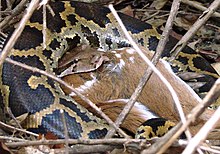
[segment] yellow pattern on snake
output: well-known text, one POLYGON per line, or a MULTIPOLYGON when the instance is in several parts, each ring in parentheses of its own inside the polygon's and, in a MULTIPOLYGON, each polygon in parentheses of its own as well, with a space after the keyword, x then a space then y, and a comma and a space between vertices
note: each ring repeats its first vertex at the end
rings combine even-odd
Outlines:
MULTIPOLYGON (((43 48, 43 36, 42 32, 43 27, 42 16, 42 9, 35 11, 15 45, 10 55, 12 59, 43 70, 53 74, 58 66, 58 61, 64 53, 80 44, 88 44, 93 47, 98 47, 105 51, 118 48, 131 46, 120 29, 118 24, 113 16, 107 8, 101 7, 95 5, 70 1, 63 1, 61 2, 51 2, 49 3, 55 14, 53 17, 48 10, 47 16, 46 43, 46 49, 43 48)), ((70 96, 65 95, 58 83, 38 73, 34 73, 14 65, 5 62, 0 71, 1 74, 0 87, 1 96, 0 94, 1 105, 3 104, 11 109, 15 117, 28 113, 29 115, 22 126, 32 131, 44 133, 50 131, 60 138, 64 138, 63 129, 64 129, 59 110, 63 109, 66 120, 69 136, 72 138, 100 138, 106 135, 109 128, 105 121, 95 116, 73 100, 70 96)), ((175 61, 171 64, 173 69, 176 73, 188 71, 204 75, 197 80, 206 83, 198 91, 203 92, 208 91, 218 76, 209 63, 191 49, 187 47, 179 55, 175 61)), ((150 50, 154 51, 160 38, 160 32, 150 25, 120 13, 121 18, 136 42, 140 45, 144 46, 150 50)), ((169 42, 163 54, 163 57, 170 57, 169 51, 175 44, 178 41, 170 36, 169 42)))

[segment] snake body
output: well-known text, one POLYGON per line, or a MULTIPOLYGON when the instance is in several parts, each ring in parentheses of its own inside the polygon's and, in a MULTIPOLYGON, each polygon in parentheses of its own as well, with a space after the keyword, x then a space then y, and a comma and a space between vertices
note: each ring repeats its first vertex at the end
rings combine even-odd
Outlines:
MULTIPOLYGON (((9 56, 12 59, 43 70, 53 74, 58 66, 58 61, 64 53, 80 44, 88 44, 93 47, 97 47, 106 51, 112 49, 131 46, 127 39, 126 39, 114 17, 107 8, 85 3, 69 1, 49 2, 54 13, 54 17, 47 9, 46 49, 43 48, 43 36, 42 31, 43 27, 42 14, 42 9, 36 10, 26 25, 24 30, 19 38, 9 56)), ((0 70, 1 77, 0 82, 0 102, 6 107, 10 108, 15 117, 28 113, 28 116, 22 124, 23 127, 38 133, 45 133, 49 131, 61 138, 65 137, 63 133, 64 127, 60 112, 63 109, 70 138, 101 138, 105 136, 109 128, 105 121, 95 116, 76 102, 69 96, 65 95, 58 83, 38 73, 34 73, 9 63, 4 63, 0 70)), ((206 84, 198 89, 202 92, 208 91, 218 76, 214 70, 207 61, 187 46, 171 64, 174 72, 196 72, 204 76, 198 79, 206 84)), ((144 46, 150 50, 154 51, 160 38, 160 32, 151 25, 120 13, 119 14, 127 29, 132 35, 135 41, 140 45, 144 46)), ((171 56, 169 52, 175 44, 178 41, 171 36, 162 57, 167 57, 171 56)))

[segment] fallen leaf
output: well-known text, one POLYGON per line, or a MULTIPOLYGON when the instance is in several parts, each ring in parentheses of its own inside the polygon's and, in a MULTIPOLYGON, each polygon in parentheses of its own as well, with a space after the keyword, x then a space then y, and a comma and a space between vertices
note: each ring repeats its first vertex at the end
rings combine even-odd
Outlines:
POLYGON ((159 10, 164 7, 164 6, 167 2, 169 0, 157 0, 153 1, 153 3, 151 5, 151 7, 153 7, 157 9, 158 10, 159 10))

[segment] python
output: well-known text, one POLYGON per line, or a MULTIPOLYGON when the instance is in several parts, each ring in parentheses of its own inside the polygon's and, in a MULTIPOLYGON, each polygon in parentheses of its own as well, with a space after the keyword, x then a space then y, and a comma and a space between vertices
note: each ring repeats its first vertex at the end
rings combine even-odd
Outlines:
MULTIPOLYGON (((59 2, 50 2, 49 4, 54 11, 54 15, 47 13, 47 32, 46 48, 43 47, 43 36, 42 32, 43 27, 42 14, 42 9, 36 10, 26 25, 24 30, 14 46, 9 56, 12 59, 43 70, 51 74, 55 74, 62 56, 71 51, 82 44, 87 44, 93 48, 97 48, 110 52, 103 53, 97 52, 97 54, 105 54, 106 59, 101 66, 102 70, 98 69, 94 72, 78 73, 68 76, 64 76, 64 80, 73 85, 78 89, 82 88, 84 93, 110 117, 114 120, 130 96, 142 74, 142 68, 147 68, 135 54, 129 54, 129 49, 124 49, 125 54, 114 49, 125 47, 130 47, 129 43, 120 29, 118 24, 108 9, 95 5, 70 1, 59 2), (82 81, 94 81, 99 78, 101 84, 93 83, 92 88, 88 89, 82 81), (70 83, 78 80, 81 82, 74 83, 70 83), (111 77, 105 77, 108 73, 111 77)), ((64 115, 67 122, 68 133, 71 138, 100 138, 104 137, 109 128, 106 122, 96 115, 94 111, 72 93, 73 99, 67 91, 56 82, 47 77, 37 73, 32 72, 8 63, 4 63, 0 70, 1 76, 0 84, 1 94, 1 103, 10 108, 15 117, 28 113, 28 117, 23 121, 22 126, 34 132, 41 133, 51 132, 60 138, 66 137, 63 135, 64 126, 61 119, 60 110, 64 110, 64 115)), ((146 86, 137 104, 133 107, 135 112, 131 112, 123 126, 130 129, 134 133, 139 124, 150 118, 140 118, 148 109, 160 116, 175 122, 179 120, 174 106, 170 100, 171 98, 158 82, 153 80, 157 78, 153 76, 151 83, 146 86), (160 87, 154 89, 155 84, 160 87), (137 113, 142 115, 135 116, 137 113)), ((203 77, 195 80, 201 80, 206 83, 198 90, 202 92, 208 91, 218 76, 208 62, 190 48, 186 47, 171 65, 174 72, 176 73, 188 71, 203 74, 203 77)), ((151 25, 125 15, 120 14, 120 16, 137 43, 141 46, 144 46, 147 54, 155 50, 160 37, 160 32, 151 25)), ((188 89, 186 93, 181 91, 182 82, 175 78, 174 81, 180 82, 180 87, 176 86, 184 110, 187 114, 200 100, 193 91, 188 89)), ((166 49, 163 54, 163 57, 170 57, 169 52, 177 40, 170 36, 170 41, 167 45, 166 49)), ((207 110, 205 114, 196 124, 196 129, 206 121, 213 111, 207 110)), ((7 43, 7 39, 3 42, 3 47, 7 43)))

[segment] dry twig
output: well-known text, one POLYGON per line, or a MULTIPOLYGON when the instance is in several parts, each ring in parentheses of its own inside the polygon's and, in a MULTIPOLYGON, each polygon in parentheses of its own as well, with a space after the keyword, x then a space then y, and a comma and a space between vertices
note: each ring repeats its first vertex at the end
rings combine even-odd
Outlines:
MULTIPOLYGON (((147 141, 146 140, 136 139, 125 139, 115 138, 113 139, 68 139, 68 144, 72 144, 72 145, 76 144, 93 145, 104 144, 113 145, 117 145, 122 144, 120 145, 127 144, 125 145, 131 144, 135 144, 146 145, 147 141)), ((65 144, 66 141, 63 139, 58 139, 54 140, 44 140, 30 141, 26 141, 12 142, 6 143, 7 146, 12 147, 19 147, 30 146, 47 145, 65 144)))
POLYGON ((26 23, 29 19, 33 13, 36 8, 38 7, 39 1, 40 0, 32 0, 27 9, 26 8, 26 12, 20 22, 18 26, 15 30, 5 46, 0 56, 0 66, 2 65, 5 59, 13 47, 16 42, 16 41, 22 32, 24 28, 26 23))
POLYGON ((63 110, 60 110, 60 114, 61 114, 62 121, 64 128, 64 132, 65 140, 64 138, 65 144, 65 154, 68 154, 68 150, 69 146, 68 142, 69 136, 66 122, 65 115, 63 110))
POLYGON ((42 31, 43 35, 43 48, 46 49, 46 45, 47 35, 46 29, 47 29, 46 13, 46 4, 43 4, 43 27, 42 31))
POLYGON ((20 142, 29 141, 24 139, 14 137, 4 136, 0 136, 0 140, 2 141, 3 140, 14 141, 18 142, 19 140, 20 142))
MULTIPOLYGON (((204 11, 208 9, 208 8, 205 7, 201 5, 197 2, 189 0, 181 0, 181 2, 193 7, 194 7, 199 10, 204 11)), ((215 11, 212 15, 212 17, 216 17, 220 18, 220 13, 216 12, 215 11)))
POLYGON ((24 129, 20 129, 6 124, 0 121, 0 127, 2 127, 15 131, 13 130, 25 133, 31 135, 38 137, 39 135, 25 130, 24 129))

